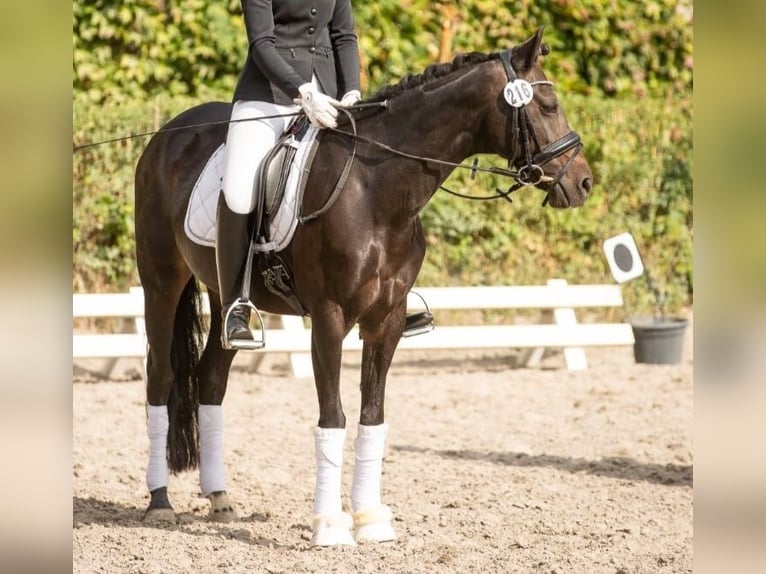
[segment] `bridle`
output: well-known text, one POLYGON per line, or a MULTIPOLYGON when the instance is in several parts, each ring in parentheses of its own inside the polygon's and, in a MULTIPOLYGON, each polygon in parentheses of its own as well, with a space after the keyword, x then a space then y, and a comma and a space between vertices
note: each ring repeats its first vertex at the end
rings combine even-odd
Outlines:
POLYGON ((504 89, 504 97, 511 109, 508 128, 509 140, 517 143, 517 149, 508 161, 509 169, 514 167, 518 170, 514 177, 516 181, 507 191, 498 193, 507 199, 512 192, 522 187, 546 184, 546 195, 542 205, 549 203, 551 194, 582 149, 582 145, 579 134, 571 130, 570 132, 541 149, 533 126, 525 106, 532 100, 532 87, 541 84, 553 85, 551 81, 544 80, 529 82, 518 77, 511 63, 511 49, 506 49, 499 54, 509 82, 504 89), (570 150, 576 150, 554 176, 547 176, 542 166, 570 150), (533 143, 538 152, 532 156, 533 143), (523 162, 520 166, 517 159, 520 155, 523 162), (517 153, 520 142, 521 154, 517 153))

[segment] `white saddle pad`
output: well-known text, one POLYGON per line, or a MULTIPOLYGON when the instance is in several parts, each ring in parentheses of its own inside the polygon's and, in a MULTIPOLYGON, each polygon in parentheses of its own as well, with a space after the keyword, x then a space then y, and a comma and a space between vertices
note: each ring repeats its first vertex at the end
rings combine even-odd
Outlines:
MULTIPOLYGON (((218 198, 222 188, 226 148, 222 143, 212 154, 194 185, 188 205, 185 220, 185 231, 190 240, 200 245, 214 247, 216 234, 216 215, 218 198)), ((271 216, 270 231, 272 242, 266 245, 256 245, 257 251, 280 251, 289 244, 297 227, 300 204, 299 192, 303 178, 307 177, 310 166, 306 166, 310 148, 318 132, 317 128, 310 125, 301 141, 291 138, 288 144, 296 148, 294 159, 290 168, 282 201, 275 214, 271 216)))

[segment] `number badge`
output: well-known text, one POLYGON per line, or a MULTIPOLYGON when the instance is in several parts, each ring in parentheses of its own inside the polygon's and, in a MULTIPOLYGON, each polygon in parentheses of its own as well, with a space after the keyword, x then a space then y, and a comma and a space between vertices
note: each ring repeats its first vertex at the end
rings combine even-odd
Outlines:
POLYGON ((522 79, 517 79, 506 84, 503 92, 505 100, 513 107, 519 108, 531 102, 533 98, 533 89, 530 83, 522 79))

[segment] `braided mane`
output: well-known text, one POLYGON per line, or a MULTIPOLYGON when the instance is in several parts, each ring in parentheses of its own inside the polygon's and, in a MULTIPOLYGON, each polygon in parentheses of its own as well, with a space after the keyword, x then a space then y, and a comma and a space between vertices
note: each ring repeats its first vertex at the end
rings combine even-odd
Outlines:
POLYGON ((422 86, 433 80, 443 77, 455 71, 468 66, 488 61, 497 57, 498 53, 492 53, 488 54, 480 52, 472 52, 457 55, 452 62, 430 65, 421 74, 409 74, 405 76, 396 84, 384 86, 373 96, 369 99, 376 100, 380 100, 392 98, 414 88, 422 86))

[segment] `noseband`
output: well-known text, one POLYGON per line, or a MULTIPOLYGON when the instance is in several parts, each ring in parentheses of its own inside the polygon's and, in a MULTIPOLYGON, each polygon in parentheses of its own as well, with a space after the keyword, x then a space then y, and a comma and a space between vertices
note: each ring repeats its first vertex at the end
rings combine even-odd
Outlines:
POLYGON ((549 203, 550 195, 582 148, 579 134, 572 131, 541 149, 532 124, 525 106, 532 100, 532 87, 541 84, 553 85, 548 81, 540 81, 528 82, 519 78, 511 64, 511 51, 507 49, 499 54, 509 82, 504 91, 504 96, 511 109, 510 123, 509 128, 512 140, 521 146, 522 165, 514 161, 519 154, 515 152, 509 160, 509 168, 516 167, 518 171, 514 178, 518 182, 509 188, 507 195, 519 188, 530 185, 535 186, 547 183, 546 194, 543 205, 549 203), (546 176, 542 166, 572 149, 576 150, 553 177, 546 176), (532 145, 539 151, 532 155, 532 145))

